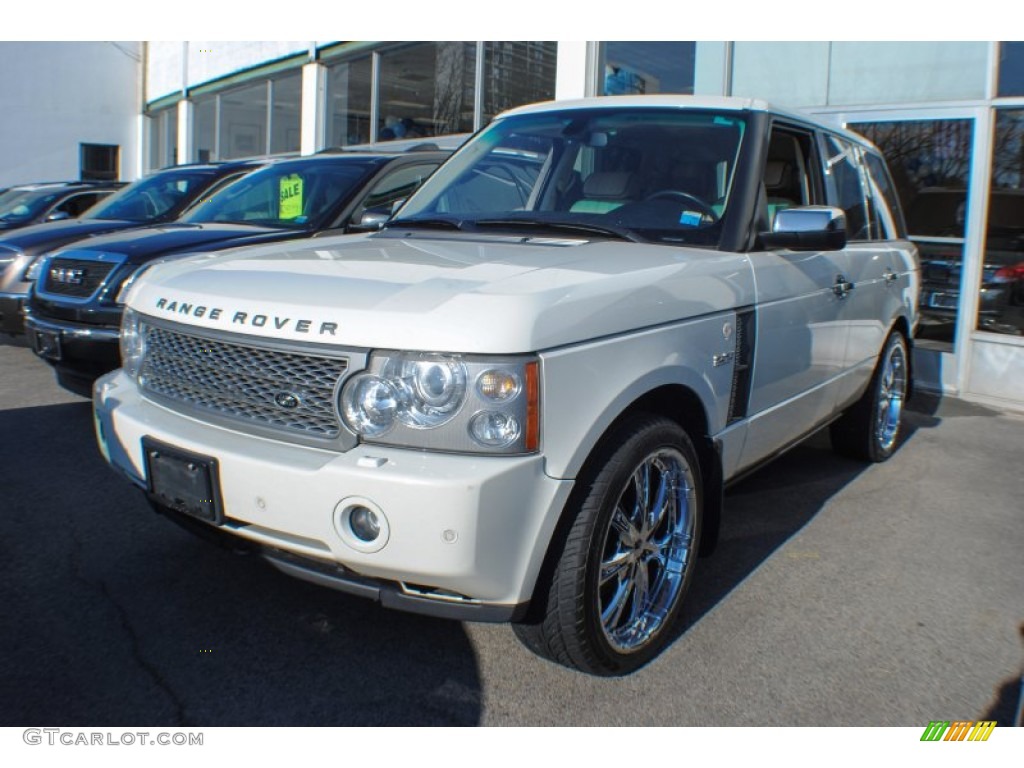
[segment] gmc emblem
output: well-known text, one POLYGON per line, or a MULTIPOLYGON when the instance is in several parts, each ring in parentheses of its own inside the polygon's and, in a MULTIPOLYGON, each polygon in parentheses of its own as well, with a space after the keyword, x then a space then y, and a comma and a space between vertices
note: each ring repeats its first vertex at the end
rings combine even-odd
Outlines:
POLYGON ((50 280, 60 283, 74 285, 79 285, 83 283, 85 273, 84 269, 57 267, 50 269, 50 280))

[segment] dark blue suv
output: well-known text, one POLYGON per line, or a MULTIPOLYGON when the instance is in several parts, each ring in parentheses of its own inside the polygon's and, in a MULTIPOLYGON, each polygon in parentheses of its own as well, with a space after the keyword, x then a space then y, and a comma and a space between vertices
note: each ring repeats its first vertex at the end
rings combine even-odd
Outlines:
POLYGON ((0 330, 13 335, 23 332, 23 306, 38 269, 41 257, 73 242, 103 234, 139 228, 174 220, 187 208, 219 185, 230 182, 259 167, 265 162, 256 160, 213 164, 185 165, 158 171, 127 186, 91 207, 81 216, 50 221, 11 231, 0 231, 0 330))
POLYGON ((38 277, 25 309, 26 323, 35 353, 55 368, 58 382, 70 391, 90 397, 92 382, 99 376, 120 366, 119 335, 125 284, 156 261, 250 245, 376 229, 394 203, 409 196, 451 153, 444 151, 419 151, 396 154, 343 152, 275 161, 222 188, 170 224, 88 239, 47 256, 40 265, 38 277))

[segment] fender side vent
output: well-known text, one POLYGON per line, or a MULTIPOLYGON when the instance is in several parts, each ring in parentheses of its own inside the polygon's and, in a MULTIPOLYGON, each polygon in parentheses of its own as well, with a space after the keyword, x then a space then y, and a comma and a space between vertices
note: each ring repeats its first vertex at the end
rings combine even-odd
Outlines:
POLYGON ((752 373, 752 367, 756 337, 756 317, 753 307, 738 311, 736 321, 735 346, 735 361, 728 416, 728 424, 746 418, 749 404, 752 373))

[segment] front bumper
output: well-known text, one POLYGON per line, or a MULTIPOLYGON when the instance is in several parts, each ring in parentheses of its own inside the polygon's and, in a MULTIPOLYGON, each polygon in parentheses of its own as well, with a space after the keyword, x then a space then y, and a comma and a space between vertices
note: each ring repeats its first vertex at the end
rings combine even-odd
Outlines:
POLYGON ((131 379, 120 370, 97 381, 94 393, 94 411, 99 447, 109 462, 142 488, 147 488, 141 442, 144 436, 218 460, 219 488, 226 522, 220 527, 189 518, 189 524, 210 533, 238 537, 283 570, 299 577, 377 599, 385 605, 451 618, 509 620, 520 616, 529 599, 555 525, 573 484, 546 476, 543 456, 503 457, 463 456, 360 445, 344 454, 262 438, 197 421, 146 400, 131 379), (357 551, 343 536, 341 510, 355 501, 368 502, 386 518, 387 541, 377 552, 357 551))
POLYGON ((11 292, 0 292, 0 332, 16 335, 25 332, 23 310, 27 294, 11 292))
POLYGON ((25 315, 25 327, 33 347, 39 357, 62 371, 87 379, 92 379, 120 367, 119 329, 44 318, 28 309, 25 315), (41 334, 56 338, 60 341, 55 348, 40 344, 38 340, 41 334))

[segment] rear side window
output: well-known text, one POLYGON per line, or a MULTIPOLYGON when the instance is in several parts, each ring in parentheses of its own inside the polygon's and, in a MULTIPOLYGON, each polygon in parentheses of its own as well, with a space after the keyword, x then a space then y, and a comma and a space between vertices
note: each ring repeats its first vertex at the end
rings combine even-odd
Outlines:
POLYGON ((887 168, 881 157, 869 151, 863 151, 870 195, 872 236, 878 239, 906 238, 906 227, 895 188, 887 168))
POLYGON ((78 217, 94 205, 100 199, 111 193, 108 192, 90 192, 71 196, 54 209, 58 212, 66 213, 71 217, 78 217))

